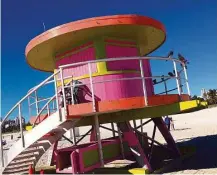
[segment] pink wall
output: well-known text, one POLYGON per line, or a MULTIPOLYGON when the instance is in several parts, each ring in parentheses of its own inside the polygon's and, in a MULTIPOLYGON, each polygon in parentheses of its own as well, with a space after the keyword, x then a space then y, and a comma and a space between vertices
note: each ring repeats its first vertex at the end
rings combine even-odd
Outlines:
MULTIPOLYGON (((71 55, 61 59, 56 62, 56 67, 61 66, 59 65, 64 65, 72 63, 81 62, 92 60, 95 60, 95 49, 92 47, 90 47, 86 49, 71 55)), ((75 77, 81 76, 89 73, 88 70, 88 65, 87 64, 83 65, 71 67, 64 69, 63 74, 64 77, 72 76, 72 74, 74 78, 75 77)), ((97 68, 95 63, 93 63, 92 65, 91 63, 91 68, 92 72, 97 72, 97 68)))
MULTIPOLYGON (((138 49, 135 47, 118 46, 106 44, 106 54, 108 58, 125 57, 132 57, 139 56, 138 49)), ((136 70, 140 71, 139 60, 131 60, 127 61, 118 61, 108 62, 107 66, 109 70, 136 70)), ((149 60, 143 60, 143 66, 144 74, 146 77, 150 77, 151 75, 151 71, 150 64, 149 60)), ((152 79, 146 79, 146 85, 149 96, 150 95, 154 93, 154 89, 152 81, 152 79)))
MULTIPOLYGON (((131 57, 138 56, 138 49, 134 47, 125 47, 110 45, 106 45, 106 54, 107 58, 111 58, 126 57, 131 57)), ((108 62, 107 64, 108 70, 137 70, 139 67, 139 63, 137 59, 137 61, 133 60, 128 60, 130 61, 116 61, 108 62)))
MULTIPOLYGON (((117 81, 102 83, 94 84, 94 91, 96 96, 101 100, 116 100, 122 98, 126 98, 142 96, 145 94, 143 94, 142 81, 140 80, 133 80, 121 81, 117 81)), ((88 48, 83 50, 77 53, 72 54, 61 59, 56 62, 56 67, 67 64, 71 63, 82 62, 91 60, 95 60, 95 50, 92 46, 88 48)), ((133 57, 139 55, 137 47, 130 47, 116 46, 106 43, 106 58, 121 57, 133 57)), ((123 61, 107 62, 108 71, 115 70, 140 70, 139 64, 139 60, 132 60, 128 61, 123 61)), ((125 78, 141 77, 140 73, 123 73, 119 74, 116 74, 93 77, 93 82, 100 81, 111 80, 125 78)), ((76 77, 88 74, 88 67, 89 66, 85 65, 80 66, 72 67, 65 69, 63 73, 64 77, 72 77, 70 76, 76 77)), ((151 76, 151 72, 150 65, 148 60, 143 60, 143 67, 145 76, 151 76)), ((146 79, 147 94, 150 96, 154 93, 153 88, 152 79, 146 79)), ((97 67, 95 63, 91 64, 92 72, 97 72, 97 67)), ((85 83, 90 82, 88 77, 87 79, 80 80, 85 83)), ((86 95, 85 98, 91 101, 91 96, 86 95)), ((79 50, 82 46, 78 48, 79 50)), ((75 51, 75 49, 72 50, 75 51)))
MULTIPOLYGON (((134 97, 143 96, 143 91, 142 84, 141 80, 137 80, 115 81, 110 82, 98 83, 96 85, 96 82, 102 81, 119 79, 124 78, 140 77, 140 73, 126 73, 124 74, 119 74, 107 75, 95 77, 93 77, 94 87, 94 92, 96 96, 100 98, 99 100, 101 101, 110 100, 117 100, 123 98, 127 98, 134 97)), ((147 89, 147 92, 148 96, 152 95, 152 93, 151 89, 147 89)), ((92 101, 91 96, 87 95, 85 97, 86 100, 92 101)), ((79 80, 82 81, 84 83, 89 83, 89 79, 82 79, 84 80, 79 80)), ((89 87, 91 86, 87 85, 89 89, 91 88, 89 87)))

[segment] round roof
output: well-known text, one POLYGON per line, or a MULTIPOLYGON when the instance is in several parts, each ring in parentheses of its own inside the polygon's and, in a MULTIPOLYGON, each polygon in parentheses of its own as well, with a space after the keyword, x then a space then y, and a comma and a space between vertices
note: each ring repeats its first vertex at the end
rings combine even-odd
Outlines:
POLYGON ((113 16, 108 16, 91 18, 68 23, 58 26, 47 31, 39 35, 31 40, 26 47, 25 53, 28 64, 32 67, 39 70, 43 71, 52 72, 55 68, 55 64, 54 59, 55 55, 70 49, 75 45, 79 43, 84 44, 85 42, 93 40, 97 38, 105 36, 110 37, 114 37, 135 40, 140 45, 141 53, 142 55, 146 55, 152 52, 158 48, 165 41, 166 35, 164 26, 160 22, 148 17, 136 15, 117 15, 113 16))

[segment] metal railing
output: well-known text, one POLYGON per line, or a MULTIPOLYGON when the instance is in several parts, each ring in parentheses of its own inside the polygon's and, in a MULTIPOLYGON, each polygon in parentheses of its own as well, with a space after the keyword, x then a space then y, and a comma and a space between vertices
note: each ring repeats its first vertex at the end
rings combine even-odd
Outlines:
MULTIPOLYGON (((176 88, 174 88, 166 91, 168 92, 175 91, 173 90, 178 90, 178 94, 181 95, 181 89, 179 88, 183 87, 183 83, 182 86, 179 81, 181 79, 180 76, 181 73, 184 72, 185 78, 182 79, 186 82, 184 83, 186 86, 188 95, 190 96, 190 89, 189 87, 187 74, 186 67, 185 63, 177 59, 172 58, 160 57, 124 57, 122 58, 116 58, 102 59, 90 61, 81 62, 77 63, 67 64, 68 65, 59 66, 59 69, 63 71, 66 68, 75 66, 79 66, 87 64, 88 65, 89 77, 90 81, 89 83, 81 84, 72 87, 80 86, 85 85, 90 85, 90 88, 92 93, 92 97, 95 97, 93 88, 94 90, 93 84, 103 83, 117 81, 137 80, 142 80, 142 85, 144 96, 145 101, 148 102, 147 99, 147 91, 145 83, 145 79, 151 79, 158 78, 162 78, 162 76, 154 76, 148 77, 144 76, 143 65, 141 64, 143 64, 142 60, 163 60, 172 61, 174 70, 175 72, 175 76, 165 76, 163 77, 168 79, 167 80, 171 79, 175 79, 176 81, 176 88), (92 77, 91 64, 94 63, 103 62, 122 61, 126 61, 128 60, 137 60, 139 61, 140 69, 141 76, 139 77, 123 78, 119 79, 115 79, 99 81, 94 81, 93 83, 92 77), (180 63, 182 65, 182 69, 178 71, 177 68, 176 63, 180 63)), ((93 98, 92 100, 93 104, 93 109, 94 107, 95 99, 93 98)), ((69 77, 64 77, 64 79, 67 79, 71 77, 69 77)), ((160 94, 167 93, 165 92, 161 92, 163 93, 158 93, 160 94)), ((71 87, 73 86, 65 86, 67 87, 71 87)))
MULTIPOLYGON (((57 98, 56 94, 51 97, 46 99, 41 100, 44 101, 48 99, 48 101, 46 103, 41 109, 38 113, 35 120, 33 124, 33 126, 34 128, 36 124, 39 119, 39 124, 41 122, 40 117, 43 111, 46 110, 47 110, 47 116, 50 116, 50 110, 49 105, 52 101, 53 103, 55 99, 56 101, 56 96, 57 98)), ((66 86, 69 85, 72 81, 72 80, 66 84, 66 86)), ((62 91, 60 90, 56 93, 58 94, 62 91)), ((55 110, 54 108, 53 110, 55 110)), ((65 86, 64 87, 65 89, 65 86)))
MULTIPOLYGON (((33 126, 39 121, 40 123, 40 116, 43 111, 47 110, 47 114, 49 117, 51 108, 48 107, 53 101, 53 108, 54 112, 60 110, 59 95, 60 91, 62 91, 62 96, 64 105, 63 106, 66 116, 67 114, 66 105, 67 107, 66 99, 65 88, 71 88, 72 104, 74 104, 73 95, 73 88, 84 85, 90 85, 90 89, 92 100, 92 106, 93 112, 96 112, 95 94, 94 89, 94 84, 111 82, 116 81, 142 80, 142 87, 144 98, 145 104, 148 105, 146 79, 162 78, 162 76, 151 76, 147 77, 144 75, 143 64, 143 60, 154 60, 171 61, 173 64, 173 68, 175 71, 175 76, 164 76, 164 78, 168 79, 176 79, 176 87, 172 90, 178 90, 178 94, 181 95, 181 91, 180 87, 182 87, 179 80, 180 73, 184 72, 184 79, 187 91, 190 97, 190 89, 189 87, 186 66, 183 62, 177 59, 172 58, 160 57, 122 57, 124 58, 119 58, 99 59, 91 61, 88 61, 59 66, 59 69, 53 74, 47 78, 38 85, 31 89, 29 91, 6 115, 3 119, 0 126, 2 130, 3 123, 9 118, 10 114, 18 108, 18 113, 20 125, 20 130, 22 142, 22 146, 25 147, 25 140, 23 132, 22 123, 22 113, 21 104, 26 100, 28 100, 29 110, 29 115, 32 116, 30 111, 31 105, 36 105, 37 116, 33 126), (138 60, 139 62, 140 76, 128 78, 112 79, 111 80, 95 81, 93 83, 93 73, 91 69, 91 64, 102 62, 123 61, 127 61, 130 60, 138 60), (63 74, 64 69, 75 66, 80 66, 83 65, 88 65, 88 71, 89 83, 82 83, 74 86, 72 82, 66 84, 64 83, 66 79, 72 78, 72 76, 64 77, 63 74), (47 98, 39 98, 37 95, 37 90, 43 86, 51 83, 54 83, 55 90, 55 94, 51 97, 47 98), (176 63, 180 63, 182 68, 179 72, 177 68, 176 63), (41 109, 39 109, 39 103, 47 101, 41 109), (34 103, 30 103, 30 98, 36 99, 34 103), (59 90, 57 86, 58 82, 62 83, 59 90), (54 105, 56 102, 56 111, 54 105)), ((1 146, 1 156, 3 156, 2 136, 2 132, 0 132, 1 146)), ((101 153, 101 162, 103 165, 103 156, 101 153)), ((99 142, 99 148, 102 148, 101 142, 99 142)), ((62 120, 62 116, 59 114, 60 120, 62 120)), ((5 163, 2 161, 2 166, 5 163)), ((97 114, 95 118, 98 118, 97 114)), ((100 138, 97 139, 100 140, 100 138)))
MULTIPOLYGON (((1 157, 2 165, 4 168, 4 160, 3 155, 4 155, 3 151, 3 147, 2 142, 3 141, 2 136, 2 128, 4 123, 17 108, 18 110, 18 116, 20 128, 20 133, 22 142, 22 146, 25 147, 25 143, 23 127, 22 118, 22 111, 21 107, 25 100, 28 100, 29 103, 29 97, 30 97, 37 92, 37 90, 46 84, 50 79, 55 78, 55 77, 59 72, 58 70, 57 72, 53 74, 47 78, 39 84, 30 90, 29 91, 18 103, 14 105, 11 109, 5 116, 1 122, 0 127, 0 135, 1 157)), ((57 105, 57 110, 59 109, 59 105, 57 105)))

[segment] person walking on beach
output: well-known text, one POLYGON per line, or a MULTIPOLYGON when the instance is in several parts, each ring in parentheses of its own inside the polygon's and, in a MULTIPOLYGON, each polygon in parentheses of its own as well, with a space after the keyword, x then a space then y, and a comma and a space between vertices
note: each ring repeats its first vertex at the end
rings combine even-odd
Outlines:
POLYGON ((174 122, 171 116, 170 121, 172 130, 175 130, 174 123, 174 122))
POLYGON ((165 123, 169 131, 170 131, 170 118, 167 116, 166 115, 165 122, 165 123))

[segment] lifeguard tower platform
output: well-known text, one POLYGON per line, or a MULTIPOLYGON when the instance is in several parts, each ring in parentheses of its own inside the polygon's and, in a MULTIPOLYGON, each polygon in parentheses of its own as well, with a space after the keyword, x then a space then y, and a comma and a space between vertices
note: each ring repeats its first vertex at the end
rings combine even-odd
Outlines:
POLYGON ((33 128, 24 134, 21 121, 20 128, 21 137, 5 154, 1 145, 3 173, 11 174, 28 172, 29 167, 34 167, 40 158, 49 148, 53 146, 53 151, 51 164, 56 165, 56 173, 70 173, 74 174, 94 172, 98 169, 106 167, 106 164, 115 160, 126 159, 134 161, 135 165, 128 170, 129 172, 150 173, 154 172, 158 167, 156 162, 160 160, 161 153, 163 152, 172 159, 182 156, 162 118, 164 116, 186 112, 204 107, 206 104, 196 100, 191 100, 186 68, 186 60, 173 58, 172 53, 167 57, 151 57, 147 56, 163 44, 166 39, 166 32, 163 24, 149 17, 134 15, 118 15, 86 19, 65 24, 46 31, 30 41, 26 47, 26 60, 31 67, 38 70, 52 73, 48 78, 33 88, 10 110, 1 123, 1 126, 14 112, 21 120, 23 112, 29 110, 29 118, 34 121, 33 128), (172 68, 164 71, 172 71, 169 76, 154 75, 150 63, 153 60, 166 63, 172 68), (72 141, 64 136, 67 131, 82 126, 93 126, 83 137, 77 139, 75 134, 72 141), (57 150, 58 141, 63 137, 73 144, 73 146, 57 150), (153 135, 150 137, 143 132, 143 127, 150 122, 154 123, 153 135), (167 143, 166 145, 161 144, 155 140, 156 129, 158 129, 167 143), (111 137, 107 139, 101 139, 100 128, 111 130, 111 137), (90 133, 90 138, 88 143, 79 144, 82 139, 90 133), (164 149, 157 154, 153 154, 156 144, 164 149), (176 88, 170 89, 166 85, 167 81, 172 81, 176 88), (162 93, 156 93, 155 86, 162 84, 162 93), (106 123, 112 123, 110 128, 102 126, 106 123), (141 125, 136 126, 135 120, 141 120, 141 125), (132 119, 134 125, 129 124, 132 119), (43 88, 47 89, 42 92, 43 88))

